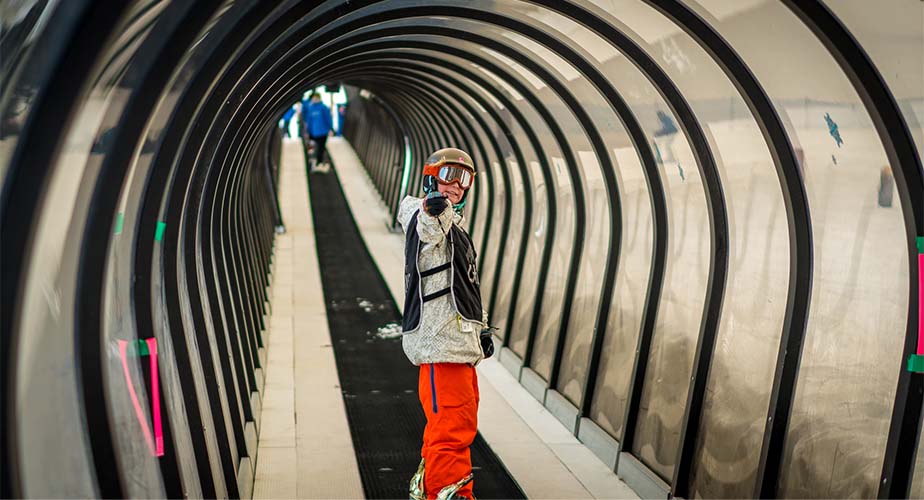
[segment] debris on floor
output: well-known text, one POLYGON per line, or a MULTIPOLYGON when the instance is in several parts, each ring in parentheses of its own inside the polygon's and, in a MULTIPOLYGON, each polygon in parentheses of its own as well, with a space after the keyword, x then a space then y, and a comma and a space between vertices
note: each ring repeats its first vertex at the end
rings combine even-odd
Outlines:
POLYGON ((383 339, 397 338, 402 335, 402 328, 400 324, 394 323, 390 323, 380 328, 379 327, 376 333, 376 336, 383 339))

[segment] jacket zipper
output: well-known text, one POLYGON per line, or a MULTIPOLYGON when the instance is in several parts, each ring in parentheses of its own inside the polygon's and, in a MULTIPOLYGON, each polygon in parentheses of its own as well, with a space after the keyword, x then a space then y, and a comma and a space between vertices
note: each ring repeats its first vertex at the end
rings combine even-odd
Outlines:
POLYGON ((435 369, 434 364, 430 363, 430 382, 431 386, 432 406, 432 410, 434 414, 438 412, 437 400, 437 396, 435 384, 435 369))

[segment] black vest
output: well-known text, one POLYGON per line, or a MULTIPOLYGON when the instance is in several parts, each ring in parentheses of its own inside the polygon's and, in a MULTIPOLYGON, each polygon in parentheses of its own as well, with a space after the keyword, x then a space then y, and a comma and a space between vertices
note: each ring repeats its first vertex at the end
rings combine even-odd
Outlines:
POLYGON ((474 246, 468 234, 453 223, 447 237, 451 247, 451 258, 449 262, 431 269, 421 271, 418 267, 419 252, 421 243, 417 231, 419 210, 410 219, 406 234, 405 261, 405 299, 403 325, 403 332, 415 331, 419 326, 422 304, 439 297, 450 294, 455 309, 464 319, 481 322, 483 318, 482 305, 474 246), (425 296, 423 294, 422 280, 441 272, 451 272, 450 286, 425 296))

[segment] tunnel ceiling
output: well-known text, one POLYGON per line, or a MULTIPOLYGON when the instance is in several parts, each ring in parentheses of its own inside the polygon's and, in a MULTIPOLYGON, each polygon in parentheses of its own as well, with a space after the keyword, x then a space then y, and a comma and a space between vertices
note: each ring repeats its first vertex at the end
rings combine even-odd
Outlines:
MULTIPOLYGON (((417 194, 419 166, 430 151, 453 139, 473 154, 486 189, 473 202, 473 226, 491 306, 511 310, 504 326, 548 324, 540 306, 558 299, 556 361, 537 371, 588 417, 595 383, 569 387, 560 361, 569 332, 605 330, 626 315, 616 312, 632 282, 639 315, 631 318, 641 358, 660 348, 654 332, 673 328, 691 337, 689 397, 675 454, 666 461, 637 452, 681 497, 699 493, 779 496, 803 494, 788 465, 787 434, 800 411, 797 388, 803 350, 836 341, 817 333, 855 327, 835 320, 840 291, 830 274, 859 272, 837 256, 868 244, 848 236, 859 228, 888 227, 865 251, 889 256, 901 280, 882 293, 874 276, 846 284, 889 302, 879 321, 894 329, 881 450, 862 492, 887 496, 908 495, 921 413, 922 378, 903 368, 917 346, 920 296, 917 239, 924 235, 922 8, 917 2, 815 1, 540 0, 478 1, 106 1, 14 2, 0 6, 3 82, 0 88, 2 208, 3 445, 3 494, 169 496, 169 480, 136 490, 98 469, 119 464, 118 421, 107 409, 106 362, 100 347, 111 332, 126 328, 142 339, 168 324, 212 332, 209 305, 226 311, 236 301, 210 289, 184 290, 194 276, 224 276, 216 253, 236 251, 237 221, 226 214, 252 202, 254 215, 264 210, 254 165, 265 163, 284 111, 316 85, 346 85, 351 98, 347 118, 375 119, 399 172, 377 184, 393 215, 401 196, 417 194), (736 305, 743 295, 766 300, 766 314, 749 317, 776 332, 766 351, 765 393, 754 408, 760 420, 749 478, 726 487, 697 483, 702 441, 716 438, 699 431, 713 363, 731 330, 747 331, 748 314, 736 305), (845 173, 816 174, 810 167, 840 156, 843 145, 869 151, 864 166, 896 191, 893 215, 868 217, 850 211, 849 191, 824 191, 845 173), (767 282, 748 281, 749 242, 775 273, 767 282), (755 209, 773 229, 773 242, 742 236, 755 209), (78 445, 59 455, 41 437, 41 428, 56 427, 78 445), (684 324, 664 326, 667 316, 687 314, 670 299, 685 288, 696 289, 684 304, 695 309, 684 324), (58 486, 42 485, 34 467, 49 462, 65 470, 58 486), (30 388, 48 387, 58 406, 29 401, 30 388), (678 245, 688 229, 700 236, 695 245, 678 245), (518 316, 510 309, 517 299, 531 304, 518 316), (728 123, 740 124, 748 133, 728 134, 728 123), (544 235, 568 235, 566 248, 544 235), (844 113, 825 116, 820 103, 844 113), (830 234, 849 234, 841 247, 830 234), (759 173, 746 178, 738 174, 744 167, 759 173), (63 421, 51 413, 82 415, 63 421)), ((190 478, 204 467, 177 456, 172 470, 185 491, 219 492, 190 478)), ((586 373, 598 370, 604 337, 593 333, 586 373)), ((625 423, 616 433, 627 450, 646 430, 625 423)), ((518 356, 530 358, 538 334, 524 332, 518 356)), ((630 406, 649 399, 639 382, 628 396, 630 406)))

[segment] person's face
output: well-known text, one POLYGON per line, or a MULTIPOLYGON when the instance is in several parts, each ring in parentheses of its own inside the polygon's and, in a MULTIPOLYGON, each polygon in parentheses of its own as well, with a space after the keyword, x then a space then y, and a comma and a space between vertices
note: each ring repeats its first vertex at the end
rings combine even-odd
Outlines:
POLYGON ((450 184, 446 184, 438 183, 438 189, 440 193, 447 197, 449 201, 453 204, 457 204, 461 201, 463 194, 463 189, 455 182, 450 184))
POLYGON ((311 101, 315 103, 320 102, 321 100, 320 96, 316 96, 318 95, 311 97, 311 101))

